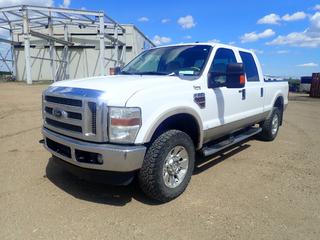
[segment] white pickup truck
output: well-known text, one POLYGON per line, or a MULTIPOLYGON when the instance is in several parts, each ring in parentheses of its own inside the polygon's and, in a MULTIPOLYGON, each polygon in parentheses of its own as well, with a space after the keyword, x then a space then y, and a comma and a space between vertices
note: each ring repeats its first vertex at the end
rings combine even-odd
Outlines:
POLYGON ((196 152, 209 156, 255 135, 264 140, 271 141, 276 137, 283 118, 283 113, 288 102, 288 82, 264 81, 260 63, 252 51, 222 44, 200 43, 192 43, 159 47, 144 51, 121 70, 118 75, 97 77, 56 82, 43 92, 43 125, 44 147, 53 154, 55 160, 80 171, 87 170, 108 175, 114 184, 128 184, 134 176, 138 177, 140 185, 146 195, 161 202, 169 201, 180 195, 188 185, 193 172, 196 152))

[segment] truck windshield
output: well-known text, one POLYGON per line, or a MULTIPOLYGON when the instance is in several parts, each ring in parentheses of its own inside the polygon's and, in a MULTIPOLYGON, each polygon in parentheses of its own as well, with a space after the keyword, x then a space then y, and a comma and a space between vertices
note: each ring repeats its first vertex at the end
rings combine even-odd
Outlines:
POLYGON ((211 46, 205 45, 198 45, 194 46, 186 45, 180 46, 162 47, 148 50, 144 52, 138 56, 128 64, 124 67, 120 74, 138 75, 165 75, 188 76, 199 76, 204 68, 209 55, 211 50, 211 46))

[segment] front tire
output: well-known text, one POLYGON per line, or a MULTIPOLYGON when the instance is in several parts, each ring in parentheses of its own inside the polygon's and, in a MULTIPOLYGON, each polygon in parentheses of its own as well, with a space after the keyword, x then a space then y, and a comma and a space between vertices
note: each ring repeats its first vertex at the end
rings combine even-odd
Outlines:
POLYGON ((261 125, 262 129, 262 131, 259 136, 261 140, 266 141, 273 141, 276 137, 278 133, 280 125, 282 114, 279 108, 273 108, 273 110, 269 118, 264 121, 261 125))
POLYGON ((194 169, 195 151, 193 142, 189 135, 179 130, 170 130, 157 137, 148 149, 141 169, 139 173, 139 180, 140 186, 144 193, 149 197, 160 202, 167 202, 177 197, 184 192, 191 178, 194 169))

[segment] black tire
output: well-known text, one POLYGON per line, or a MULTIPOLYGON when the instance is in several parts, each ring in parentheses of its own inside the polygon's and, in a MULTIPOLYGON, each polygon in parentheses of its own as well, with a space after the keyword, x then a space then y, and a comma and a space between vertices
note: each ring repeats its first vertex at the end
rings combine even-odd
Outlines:
POLYGON ((195 151, 194 145, 192 139, 185 133, 181 131, 177 130, 170 130, 165 132, 158 137, 153 141, 151 145, 148 149, 144 160, 143 165, 139 173, 139 183, 141 188, 145 194, 149 197, 162 203, 167 202, 177 197, 184 192, 191 178, 194 169, 195 151), (174 188, 170 188, 165 184, 163 174, 163 169, 165 162, 165 160, 170 151, 177 146, 183 146, 187 152, 189 161, 188 164, 188 168, 184 178, 180 184, 174 188))
POLYGON ((264 141, 273 141, 276 137, 278 133, 282 116, 282 114, 279 108, 273 108, 272 112, 268 119, 267 119, 259 126, 262 128, 262 132, 259 135, 259 139, 263 140, 264 141), (278 123, 276 132, 273 132, 272 129, 273 129, 272 122, 275 117, 279 118, 278 119, 278 123))

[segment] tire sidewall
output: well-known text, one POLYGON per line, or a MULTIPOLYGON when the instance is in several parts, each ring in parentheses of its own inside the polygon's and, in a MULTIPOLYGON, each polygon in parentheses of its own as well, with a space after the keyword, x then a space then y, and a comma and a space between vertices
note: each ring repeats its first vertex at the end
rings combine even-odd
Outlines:
POLYGON ((281 119, 281 115, 279 109, 277 108, 276 107, 273 111, 272 115, 271 116, 269 128, 269 134, 272 139, 275 139, 279 131, 280 123, 281 119), (277 115, 278 119, 278 123, 277 130, 273 135, 272 131, 272 127, 273 129, 272 122, 273 120, 275 115, 277 115))
MULTIPOLYGON (((189 136, 183 132, 175 130, 177 133, 167 140, 161 147, 161 152, 158 156, 153 174, 155 175, 156 183, 158 189, 161 193, 162 196, 166 196, 165 198, 170 200, 177 197, 184 191, 188 184, 191 178, 193 171, 194 167, 195 153, 193 142, 189 136), (178 186, 174 188, 170 188, 165 185, 163 177, 163 169, 167 155, 175 146, 182 146, 187 150, 189 160, 188 165, 188 169, 186 174, 182 182, 178 186)), ((158 140, 156 138, 155 142, 158 140)))

